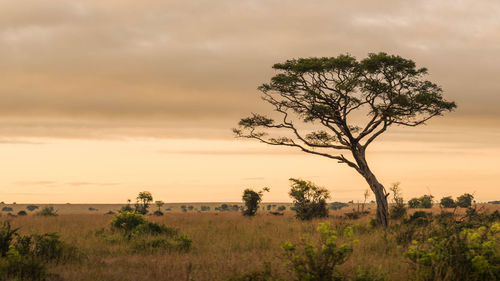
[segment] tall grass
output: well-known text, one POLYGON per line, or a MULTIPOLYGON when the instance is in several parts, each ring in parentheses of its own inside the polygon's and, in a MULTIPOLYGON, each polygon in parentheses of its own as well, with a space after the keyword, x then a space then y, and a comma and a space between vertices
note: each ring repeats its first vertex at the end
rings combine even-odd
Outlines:
MULTIPOLYGON (((21 227, 19 233, 32 233, 59 232, 62 240, 75 246, 82 252, 84 258, 77 262, 61 265, 51 264, 48 272, 56 273, 64 280, 148 281, 153 280, 184 280, 188 277, 192 280, 226 280, 239 273, 262 269, 264 262, 270 263, 272 269, 286 277, 290 275, 284 272, 281 245, 284 241, 299 242, 302 236, 317 237, 316 228, 320 222, 328 222, 335 228, 341 229, 348 225, 360 225, 354 227, 355 237, 360 242, 354 246, 352 256, 338 268, 341 273, 348 274, 357 271, 375 271, 385 275, 387 280, 412 280, 410 264, 403 256, 405 249, 398 246, 384 230, 370 227, 369 221, 374 217, 373 213, 356 220, 347 220, 341 217, 349 208, 331 212, 328 218, 305 221, 296 220, 293 212, 287 211, 284 216, 272 216, 259 211, 255 217, 243 217, 241 212, 168 212, 163 216, 149 216, 148 220, 175 227, 193 239, 192 249, 188 252, 142 252, 133 251, 122 243, 116 243, 99 235, 99 229, 109 229, 113 216, 100 214, 61 214, 56 217, 42 217, 31 215, 11 219, 13 227, 21 227)), ((500 206, 489 205, 489 210, 500 209, 500 206)))

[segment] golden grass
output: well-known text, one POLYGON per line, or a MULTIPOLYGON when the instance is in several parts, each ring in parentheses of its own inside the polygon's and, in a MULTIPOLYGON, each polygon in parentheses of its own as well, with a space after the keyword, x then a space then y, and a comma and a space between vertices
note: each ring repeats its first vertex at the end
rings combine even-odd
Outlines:
MULTIPOLYGON (((345 208, 340 211, 330 212, 331 216, 327 219, 304 222, 296 220, 290 210, 283 216, 271 216, 260 210, 255 218, 244 217, 238 212, 168 212, 163 217, 149 216, 150 220, 178 228, 193 239, 193 247, 189 253, 171 253, 163 252, 143 254, 132 253, 124 244, 114 244, 95 235, 95 231, 101 228, 108 228, 113 216, 96 213, 87 213, 79 214, 67 212, 55 217, 42 217, 31 215, 22 217, 10 218, 13 225, 21 228, 21 233, 40 232, 59 232, 64 240, 79 248, 86 257, 83 261, 62 265, 50 265, 50 272, 57 273, 65 280, 104 280, 108 281, 167 280, 203 280, 225 280, 236 274, 262 268, 263 262, 270 262, 273 268, 287 276, 282 266, 280 245, 285 241, 299 242, 301 236, 316 236, 315 229, 319 222, 327 221, 339 228, 349 223, 367 225, 372 215, 352 222, 337 218, 351 208, 345 208)), ((355 246, 353 254, 346 263, 339 267, 340 272, 353 272, 360 267, 369 268, 386 273, 389 280, 407 280, 410 273, 409 265, 401 254, 405 251, 386 238, 383 230, 376 230, 369 233, 357 233, 356 238, 361 242, 355 246)), ((499 206, 487 206, 488 210, 499 209, 499 206)), ((375 206, 369 206, 373 212, 375 206)))

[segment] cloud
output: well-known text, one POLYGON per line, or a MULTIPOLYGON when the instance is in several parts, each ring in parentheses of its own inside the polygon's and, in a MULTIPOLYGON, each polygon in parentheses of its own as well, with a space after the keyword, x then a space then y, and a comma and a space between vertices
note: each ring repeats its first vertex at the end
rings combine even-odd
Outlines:
POLYGON ((446 118, 452 123, 489 123, 490 127, 500 120, 497 105, 500 101, 498 75, 500 71, 500 39, 497 35, 500 25, 498 1, 482 1, 478 6, 462 1, 379 1, 375 3, 355 1, 264 1, 121 1, 57 1, 43 2, 31 0, 20 3, 9 1, 0 1, 0 52, 2 59, 0 94, 0 136, 13 137, 39 136, 62 137, 122 137, 139 135, 166 137, 191 135, 229 137, 223 130, 235 125, 237 120, 250 112, 269 110, 259 98, 256 87, 271 78, 271 64, 293 57, 330 56, 348 52, 362 58, 369 52, 386 51, 414 59, 418 64, 429 68, 432 80, 443 86, 447 97, 459 104, 458 112, 446 118))

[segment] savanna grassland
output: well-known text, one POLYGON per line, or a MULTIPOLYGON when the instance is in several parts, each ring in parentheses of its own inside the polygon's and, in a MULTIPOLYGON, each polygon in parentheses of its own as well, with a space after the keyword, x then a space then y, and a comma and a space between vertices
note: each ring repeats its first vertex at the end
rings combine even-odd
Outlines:
MULTIPOLYGON (((374 216, 375 205, 368 206, 371 213, 358 219, 347 219, 344 214, 353 210, 348 207, 338 210, 331 210, 328 218, 303 221, 295 219, 293 211, 287 210, 283 216, 270 215, 267 210, 258 210, 256 217, 243 217, 240 211, 215 211, 199 212, 195 211, 181 212, 175 209, 160 216, 147 216, 147 220, 178 229, 193 241, 188 251, 156 250, 139 250, 129 247, 127 240, 111 234, 108 230, 115 215, 111 214, 106 215, 102 211, 108 208, 116 209, 114 205, 104 206, 93 205, 101 211, 88 211, 88 206, 80 206, 80 213, 71 210, 70 205, 60 208, 56 205, 56 209, 68 208, 57 216, 44 217, 32 215, 13 217, 1 216, 2 221, 9 220, 14 227, 20 227, 19 234, 58 232, 63 241, 77 248, 79 258, 62 263, 49 263, 48 268, 50 275, 48 280, 105 280, 110 281, 135 280, 226 280, 239 274, 263 269, 266 263, 284 280, 295 280, 294 274, 285 265, 284 252, 281 246, 286 240, 298 244, 302 237, 311 237, 313 241, 318 238, 317 229, 319 223, 328 222, 332 227, 340 232, 348 225, 353 226, 356 242, 347 261, 338 267, 339 274, 346 276, 364 276, 368 279, 355 280, 415 280, 414 268, 409 259, 403 256, 408 248, 397 243, 398 227, 391 227, 387 230, 371 225, 370 221, 374 216)), ((484 204, 479 207, 489 212, 500 209, 499 205, 484 204)), ((437 206, 431 210, 435 213, 441 212, 437 206)))

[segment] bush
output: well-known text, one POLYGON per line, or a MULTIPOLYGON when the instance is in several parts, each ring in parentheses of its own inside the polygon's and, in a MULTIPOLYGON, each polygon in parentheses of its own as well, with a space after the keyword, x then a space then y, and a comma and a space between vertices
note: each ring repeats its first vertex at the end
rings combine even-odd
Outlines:
POLYGON ((424 195, 424 196, 417 198, 412 198, 412 199, 408 201, 408 204, 409 208, 432 208, 433 202, 433 198, 435 198, 431 195, 424 195))
POLYGON ((51 205, 50 207, 46 207, 42 208, 39 212, 36 213, 36 215, 41 216, 58 216, 57 212, 51 205))
POLYGON ((156 210, 153 214, 157 216, 163 216, 164 215, 163 212, 159 211, 161 210, 156 210))
POLYGON ((98 211, 98 209, 93 207, 89 207, 88 210, 91 211, 98 211))
MULTIPOLYGON (((335 270, 337 266, 345 262, 352 252, 352 242, 339 245, 337 243, 338 236, 336 231, 332 230, 328 223, 320 223, 317 229, 320 236, 318 243, 313 244, 309 239, 302 239, 302 244, 299 246, 289 242, 285 242, 282 247, 285 252, 284 257, 288 261, 288 265, 295 274, 295 280, 306 280, 331 281, 340 279, 335 270)), ((352 238, 353 234, 353 230, 350 226, 344 229, 344 237, 348 238, 352 238)))
POLYGON ((16 234, 17 229, 12 229, 8 222, 4 222, 0 229, 0 246, 2 253, 0 260, 0 276, 10 279, 14 278, 18 280, 45 280, 48 275, 46 269, 47 262, 52 262, 59 263, 68 261, 79 257, 79 254, 75 248, 59 240, 59 236, 57 233, 35 234, 24 236, 16 234))
POLYGON ((324 188, 317 186, 311 182, 298 179, 291 178, 292 187, 288 195, 293 198, 294 208, 296 213, 296 217, 302 220, 310 220, 314 218, 328 217, 328 211, 326 201, 329 197, 329 192, 324 188))
POLYGON ((35 205, 29 205, 25 208, 31 212, 39 208, 39 206, 35 205))
POLYGON ((405 255, 415 266, 416 275, 418 280, 440 280, 444 281, 461 280, 475 281, 486 280, 500 280, 500 257, 496 245, 499 239, 498 234, 500 231, 500 224, 496 223, 489 227, 483 226, 475 229, 463 228, 455 224, 444 228, 437 232, 430 238, 423 242, 414 241, 405 255))
POLYGON ((401 194, 401 190, 399 186, 399 181, 398 183, 394 183, 390 189, 392 191, 393 195, 393 203, 391 206, 390 211, 390 215, 391 219, 401 219, 405 217, 407 212, 407 210, 404 203, 404 200, 401 194))
POLYGON ((465 193, 457 198, 457 202, 456 203, 457 206, 463 208, 468 208, 472 206, 472 202, 474 198, 474 196, 468 193, 465 193))
POLYGON ((120 230, 122 230, 128 233, 136 229, 139 225, 144 224, 147 222, 144 216, 141 214, 133 212, 121 212, 112 220, 111 224, 113 228, 120 230))
POLYGON ((26 216, 27 214, 27 212, 23 210, 20 211, 16 214, 19 216, 26 216))
POLYGON ((334 210, 339 210, 345 207, 347 207, 350 205, 342 202, 332 202, 331 204, 330 202, 329 209, 334 210))
POLYGON ((208 206, 202 205, 201 207, 201 211, 210 211, 210 206, 208 206))
POLYGON ((254 216, 258 209, 259 209, 259 205, 262 199, 263 193, 265 191, 269 192, 269 188, 265 187, 262 191, 257 192, 251 189, 245 189, 243 193, 242 199, 245 205, 244 209, 243 210, 243 215, 246 216, 254 216))
POLYGON ((276 209, 279 211, 285 211, 286 210, 286 206, 282 205, 281 205, 276 209))
POLYGON ((12 212, 13 210, 13 208, 5 206, 5 207, 2 208, 2 211, 7 212, 12 212))
POLYGON ((443 208, 455 208, 456 206, 456 204, 454 200, 453 200, 451 196, 446 196, 448 197, 443 197, 440 201, 440 206, 443 208))

